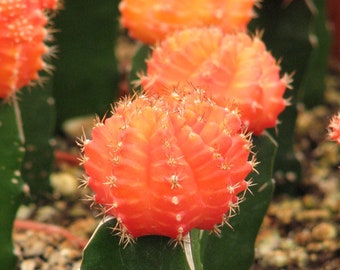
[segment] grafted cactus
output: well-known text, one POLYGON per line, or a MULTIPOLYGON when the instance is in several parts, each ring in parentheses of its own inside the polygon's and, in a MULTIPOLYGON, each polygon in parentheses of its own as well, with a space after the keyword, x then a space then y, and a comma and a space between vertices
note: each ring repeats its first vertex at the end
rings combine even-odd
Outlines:
MULTIPOLYGON (((39 71, 43 69, 49 71, 50 67, 43 58, 54 53, 43 43, 51 38, 48 29, 48 17, 45 12, 48 9, 53 10, 57 9, 58 4, 58 0, 44 1, 46 0, 34 1, 18 0, 14 1, 4 1, 0 2, 0 117, 0 147, 1 151, 0 160, 0 200, 1 204, 0 209, 0 220, 1 228, 0 236, 1 240, 0 249, 0 265, 5 269, 14 269, 16 261, 12 239, 12 231, 14 219, 18 208, 23 201, 25 187, 27 196, 29 192, 29 187, 25 185, 21 177, 21 167, 23 158, 25 151, 25 140, 23 124, 18 99, 18 91, 24 86, 33 84, 40 80, 39 71)), ((34 111, 31 106, 29 111, 34 111)), ((27 121, 31 124, 34 122, 27 121)))

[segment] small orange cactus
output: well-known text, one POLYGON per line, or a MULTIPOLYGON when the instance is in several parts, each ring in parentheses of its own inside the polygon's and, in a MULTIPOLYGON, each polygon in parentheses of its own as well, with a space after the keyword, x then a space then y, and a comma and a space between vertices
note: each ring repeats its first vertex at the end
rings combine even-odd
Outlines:
POLYGON ((340 111, 332 117, 329 124, 328 129, 329 127, 328 134, 330 138, 330 139, 336 141, 340 146, 340 111))
POLYGON ((164 94, 173 86, 189 82, 204 89, 214 102, 223 107, 234 102, 239 108, 243 122, 253 132, 258 135, 262 133, 264 129, 274 127, 278 122, 277 117, 284 109, 287 103, 283 96, 290 82, 290 77, 286 75, 280 78, 280 67, 272 56, 266 49, 265 44, 261 41, 259 36, 251 37, 244 33, 230 34, 224 34, 219 28, 193 28, 174 33, 154 48, 151 58, 147 62, 147 71, 145 76, 141 76, 140 82, 148 94, 164 94))
POLYGON ((206 98, 202 90, 192 89, 186 92, 174 92, 169 96, 156 98, 143 95, 121 101, 113 108, 112 115, 103 122, 98 121, 92 132, 92 141, 82 137, 83 163, 88 177, 84 181, 95 193, 94 200, 103 206, 105 215, 114 216, 118 222, 117 230, 121 233, 122 241, 127 243, 135 237, 146 235, 162 235, 180 240, 193 228, 212 230, 222 223, 226 223, 238 208, 238 203, 243 199, 237 195, 247 190, 250 184, 245 178, 253 168, 254 160, 249 158, 251 145, 248 136, 242 132, 241 122, 237 112, 218 106, 212 101, 206 98))
POLYGON ((48 31, 44 28, 47 24, 47 18, 43 11, 46 9, 56 9, 58 0, 42 0, 38 1, 18 0, 6 0, 0 2, 0 64, 0 98, 6 98, 14 94, 17 90, 33 81, 38 80, 38 71, 42 69, 48 68, 41 57, 49 51, 44 42, 48 37, 48 31))
POLYGON ((259 2, 258 0, 193 0, 189 1, 173 0, 122 0, 119 6, 120 11, 122 16, 121 21, 122 25, 128 29, 130 36, 147 44, 153 44, 164 39, 166 35, 168 35, 175 31, 190 27, 219 26, 224 32, 245 31, 247 24, 254 15, 253 9, 255 4, 259 2))

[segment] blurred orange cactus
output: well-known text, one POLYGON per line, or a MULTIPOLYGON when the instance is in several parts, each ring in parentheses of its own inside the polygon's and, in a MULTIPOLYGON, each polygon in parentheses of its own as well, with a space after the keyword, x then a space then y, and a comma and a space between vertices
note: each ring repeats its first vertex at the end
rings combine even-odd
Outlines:
POLYGON ((0 69, 0 98, 6 98, 12 95, 23 86, 28 85, 39 78, 38 71, 49 68, 42 57, 50 51, 44 43, 49 36, 48 32, 45 28, 48 22, 48 19, 44 12, 45 8, 52 9, 57 9, 58 0, 42 0, 38 1, 18 0, 6 0, 0 2, 0 60, 1 64, 0 69))
POLYGON ((225 32, 245 31, 247 25, 254 15, 254 5, 258 3, 258 0, 194 0, 190 1, 172 0, 122 0, 119 7, 121 14, 121 22, 123 27, 127 28, 131 37, 148 44, 153 44, 164 39, 166 35, 168 35, 175 31, 191 27, 218 26, 225 32))
POLYGON ((220 106, 229 106, 233 103, 239 108, 242 120, 249 130, 258 135, 262 133, 264 129, 276 126, 278 116, 284 109, 287 103, 283 96, 292 79, 287 75, 280 76, 280 67, 274 58, 267 50, 259 35, 251 37, 245 33, 225 34, 218 28, 192 28, 180 31, 169 36, 157 46, 153 50, 151 57, 147 61, 147 69, 146 74, 141 76, 140 81, 147 94, 156 95, 164 95, 171 87, 190 82, 195 86, 205 89, 210 98, 220 106))

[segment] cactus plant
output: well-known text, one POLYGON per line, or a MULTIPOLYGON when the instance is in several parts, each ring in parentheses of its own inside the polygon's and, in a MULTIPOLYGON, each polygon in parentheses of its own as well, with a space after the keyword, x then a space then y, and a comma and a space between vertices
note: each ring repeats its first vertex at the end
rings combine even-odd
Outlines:
POLYGON ((48 21, 45 10, 49 9, 53 10, 57 8, 57 1, 35 1, 17 0, 15 1, 2 1, 0 4, 0 58, 1 62, 0 71, 0 96, 1 100, 0 109, 0 126, 1 132, 0 145, 1 149, 0 164, 1 192, 0 196, 1 204, 0 216, 1 222, 1 233, 0 258, 1 266, 5 269, 14 269, 16 262, 16 258, 13 252, 12 231, 14 219, 18 208, 23 201, 24 189, 26 186, 26 195, 29 189, 24 183, 21 177, 21 165, 25 149, 24 147, 25 139, 21 114, 18 100, 17 93, 23 86, 31 84, 40 79, 39 72, 42 69, 49 70, 49 65, 45 62, 43 57, 54 52, 43 43, 51 37, 46 29, 48 21))
MULTIPOLYGON (((162 54, 162 46, 168 39, 161 35, 152 38, 143 36, 144 32, 140 32, 132 27, 139 27, 132 24, 130 34, 148 43, 153 43, 157 40, 164 39, 165 41, 158 47, 154 48, 154 55, 159 61, 152 59, 147 62, 147 70, 145 76, 141 76, 141 84, 147 94, 136 98, 138 102, 127 99, 115 106, 114 115, 103 122, 99 121, 93 131, 93 141, 82 138, 80 145, 85 154, 82 159, 89 177, 83 180, 84 185, 89 185, 95 191, 95 195, 90 199, 97 203, 101 204, 103 208, 102 212, 106 215, 115 217, 117 222, 110 220, 101 224, 93 236, 85 250, 81 269, 90 269, 98 259, 106 262, 105 268, 109 269, 114 267, 111 259, 107 259, 94 250, 105 241, 112 253, 127 254, 132 251, 133 256, 139 256, 136 252, 139 245, 154 254, 157 245, 149 247, 143 240, 152 242, 153 236, 143 236, 151 234, 160 234, 177 240, 177 242, 190 235, 189 247, 183 249, 188 258, 186 263, 182 261, 181 268, 200 269, 213 269, 226 268, 233 265, 245 270, 249 267, 253 258, 253 247, 256 235, 259 228, 273 192, 273 183, 271 179, 271 170, 276 147, 269 135, 258 137, 259 147, 266 145, 263 149, 264 154, 262 158, 265 162, 262 168, 263 172, 266 176, 262 179, 261 191, 264 186, 266 191, 257 197, 255 206, 250 203, 245 209, 242 222, 234 224, 239 231, 235 234, 230 234, 225 227, 221 232, 218 226, 206 225, 203 214, 200 219, 200 223, 194 223, 192 219, 188 219, 189 223, 185 224, 182 220, 182 214, 174 212, 169 209, 156 215, 157 219, 151 218, 155 216, 153 211, 163 207, 164 202, 158 203, 156 207, 149 207, 146 213, 143 209, 144 202, 139 204, 137 186, 143 185, 145 191, 152 187, 153 179, 146 181, 147 185, 142 184, 140 172, 129 178, 128 173, 134 171, 128 160, 132 159, 135 168, 139 168, 139 172, 152 165, 153 157, 143 158, 149 149, 157 148, 157 143, 153 143, 152 148, 143 146, 143 151, 138 150, 136 154, 122 149, 127 147, 122 139, 138 136, 132 141, 137 143, 132 149, 136 150, 145 143, 153 141, 149 137, 159 140, 163 136, 155 136, 151 135, 159 128, 150 128, 150 124, 141 124, 146 121, 166 126, 167 120, 157 121, 150 109, 148 114, 143 110, 149 106, 151 102, 143 103, 146 99, 157 100, 162 104, 164 99, 172 98, 184 89, 189 93, 186 82, 190 82, 194 85, 205 88, 208 94, 214 100, 209 103, 216 104, 226 107, 234 102, 230 99, 220 105, 221 98, 214 98, 214 93, 223 93, 215 91, 216 85, 207 83, 208 80, 195 80, 195 72, 202 61, 199 57, 205 55, 215 52, 219 44, 219 38, 215 39, 217 43, 211 42, 213 38, 207 39, 207 54, 202 53, 201 46, 196 46, 198 52, 195 59, 195 42, 190 43, 193 36, 189 30, 182 31, 184 37, 177 45, 174 39, 169 41, 168 49, 162 54), (232 253, 231 244, 235 238, 235 244, 243 235, 247 235, 245 242, 247 246, 246 252, 237 260, 234 256, 222 261, 225 249, 232 253), (110 244, 104 240, 99 240, 108 237, 104 229, 112 225, 117 232, 116 236, 111 237, 112 241, 110 244), (196 228, 203 229, 214 229, 217 234, 222 233, 222 239, 191 229, 196 228), (254 213, 258 215, 254 219, 253 230, 249 230, 245 221, 254 213), (124 187, 135 192, 127 192, 119 191, 118 183, 123 183, 124 178, 124 187), (120 175, 120 170, 115 170, 116 166, 129 167, 124 174, 120 175), (122 197, 118 194, 137 194, 132 201, 126 195, 122 197), (120 243, 125 243, 129 252, 116 245, 120 243), (127 245, 132 241, 138 236, 137 244, 127 245), (185 73, 188 67, 192 67, 193 75, 189 72, 185 73), (184 224, 180 227, 174 225, 181 222, 184 224), (187 51, 184 43, 189 42, 187 51), (144 219, 138 218, 143 212, 144 219), (141 163, 142 159, 148 161, 147 163, 141 163), (183 49, 182 55, 177 53, 183 49), (171 221, 171 216, 177 217, 171 221), (143 130, 150 130, 146 134, 143 130), (170 57, 173 49, 173 57, 170 57), (127 132, 131 129, 135 132, 127 132), (260 204, 258 199, 263 200, 260 204), (137 164, 144 164, 143 167, 137 164), (122 127, 120 131, 116 129, 122 127), (143 102, 139 101, 142 97, 143 102), (230 242, 226 241, 229 237, 230 242), (140 245, 139 240, 143 241, 140 245), (192 225, 188 226, 191 221, 192 225), (212 256, 215 252, 216 256, 212 256)), ((257 130, 253 128, 254 133, 261 134, 265 128, 276 126, 277 116, 286 105, 283 96, 285 88, 289 86, 289 76, 280 77, 280 69, 271 55, 265 51, 265 46, 255 37, 253 54, 248 53, 252 56, 259 54, 253 58, 246 56, 251 63, 257 56, 261 64, 253 66, 255 71, 258 67, 264 68, 257 74, 265 73, 268 77, 255 77, 254 82, 265 89, 264 82, 271 86, 270 90, 274 89, 273 84, 277 86, 277 97, 270 99, 271 91, 262 91, 268 96, 269 100, 279 101, 270 108, 279 108, 274 114, 270 124, 265 124, 257 130)), ((137 263, 129 263, 121 256, 120 265, 114 265, 119 269, 144 269, 137 263)), ((177 174, 173 174, 174 177, 166 177, 162 180, 157 177, 159 183, 167 184, 164 179, 169 179, 172 188, 176 190, 181 183, 177 174)), ((123 24, 128 25, 129 16, 136 16, 136 14, 130 14, 126 3, 122 3, 120 7, 123 15, 123 24)), ((163 197, 175 208, 181 205, 177 195, 167 195, 163 197)), ((144 67, 143 63, 138 62, 139 56, 148 53, 149 49, 144 46, 138 52, 138 57, 134 64, 133 71, 139 66, 144 67)), ((240 40, 246 40, 244 47, 251 48, 252 39, 244 33, 239 33, 240 40)), ((204 73, 197 71, 197 78, 200 78, 200 74, 213 73, 214 76, 212 65, 203 66, 204 73)), ((220 60, 220 66, 226 63, 225 59, 213 56, 211 62, 215 64, 220 60)), ((248 119, 253 119, 252 115, 246 113, 248 109, 240 109, 248 119)), ((163 105, 153 105, 151 106, 157 108, 157 114, 161 113, 163 105)), ((226 39, 226 45, 236 36, 230 34, 226 39)), ((242 86, 248 76, 242 76, 239 82, 242 86)), ((186 159, 190 160, 196 156, 185 155, 186 159)), ((237 207, 230 209, 229 215, 233 214, 237 207)), ((146 174, 151 176, 153 170, 148 169, 146 174)), ((196 159, 204 164, 208 159, 196 159)), ((163 194, 163 189, 158 189, 157 195, 163 194)), ((159 269, 159 265, 153 264, 152 269, 159 269)), ((174 113, 173 107, 166 115, 170 115, 174 113)), ((185 112, 185 108, 174 110, 178 112, 185 112)), ((200 38, 197 44, 206 44, 200 38)), ((139 6, 131 10, 135 12, 139 10, 139 6)), ((206 115, 204 111, 199 110, 202 116, 206 115)), ((244 125, 249 126, 248 121, 243 121, 244 125)), ((147 263, 155 260, 148 258, 147 263)), ((229 218, 223 220, 228 224, 229 218)), ((182 96, 179 100, 187 100, 182 96)), ((230 73, 224 72, 224 77, 230 73)), ((245 90, 243 95, 248 96, 245 90)), ((146 203, 151 205, 147 198, 146 203)), ((241 104, 238 99, 236 104, 241 104)), ((189 211, 188 217, 192 216, 189 211)), ((163 260, 158 258, 157 262, 163 260)), ((195 115, 195 110, 191 113, 195 115)), ((197 211, 196 216, 200 216, 197 211)), ((220 147, 224 144, 221 142, 220 147)), ((215 30, 217 34, 219 30, 215 30)), ((173 35, 181 35, 177 33, 173 35)))
POLYGON ((55 125, 55 104, 52 92, 52 87, 53 81, 48 74, 44 75, 40 75, 47 79, 43 86, 36 85, 31 91, 24 89, 20 95, 19 104, 22 116, 24 135, 25 133, 25 146, 26 152, 22 163, 21 170, 22 176, 24 180, 30 187, 30 193, 27 200, 34 201, 38 201, 48 197, 52 190, 49 181, 49 177, 50 173, 53 168, 54 156, 54 138, 53 140, 55 125), (32 107, 36 108, 32 111, 32 107))
POLYGON ((116 231, 120 234, 122 243, 132 242, 135 237, 154 234, 168 236, 181 242, 189 231, 194 228, 218 231, 219 224, 226 223, 237 208, 240 200, 237 196, 248 189, 251 183, 244 180, 256 162, 249 158, 251 147, 248 136, 242 132, 242 125, 236 111, 218 106, 206 97, 204 91, 191 89, 179 89, 173 95, 158 98, 139 96, 132 100, 123 100, 115 106, 112 117, 98 123, 92 132, 92 140, 83 138, 81 145, 83 152, 83 162, 88 178, 84 186, 89 185, 95 192, 94 200, 103 206, 103 214, 113 216, 117 219, 116 231))
POLYGON ((63 9, 59 11, 58 15, 54 20, 55 27, 58 31, 54 34, 58 47, 58 56, 53 62, 55 69, 53 81, 53 91, 56 102, 57 118, 57 126, 59 130, 63 122, 69 118, 96 113, 102 115, 109 110, 109 105, 118 95, 118 82, 119 76, 117 63, 114 51, 115 42, 118 35, 118 20, 116 19, 118 12, 118 1, 107 0, 103 1, 66 0, 63 5, 63 9))
POLYGON ((147 94, 165 94, 175 86, 189 82, 205 89, 212 100, 222 107, 232 103, 239 109, 242 120, 249 130, 256 135, 260 134, 267 128, 275 127, 278 122, 278 116, 283 110, 288 102, 282 97, 289 86, 291 79, 286 73, 280 79, 280 68, 261 40, 259 35, 252 37, 244 33, 225 34, 218 28, 209 28, 189 28, 168 36, 160 45, 155 47, 151 56, 147 61, 147 69, 145 75, 141 77, 141 83, 147 94))
POLYGON ((17 123, 17 116, 15 111, 15 107, 9 104, 0 104, 0 147, 1 151, 0 160, 0 210, 0 236, 1 240, 0 245, 0 260, 1 264, 4 269, 14 269, 17 259, 13 252, 14 250, 12 239, 12 229, 14 220, 17 210, 21 203, 24 196, 24 183, 21 176, 20 170, 20 166, 25 150, 19 134, 19 129, 17 123))
POLYGON ((141 0, 122 0, 119 6, 121 14, 121 21, 123 26, 128 29, 130 36, 147 44, 154 44, 162 40, 171 33, 179 30, 192 27, 213 26, 219 26, 225 32, 245 31, 247 25, 251 19, 255 15, 253 10, 254 6, 260 1, 256 0, 242 0, 238 1, 230 0, 203 0, 199 1, 195 0, 189 2, 173 0, 169 1, 141 0))

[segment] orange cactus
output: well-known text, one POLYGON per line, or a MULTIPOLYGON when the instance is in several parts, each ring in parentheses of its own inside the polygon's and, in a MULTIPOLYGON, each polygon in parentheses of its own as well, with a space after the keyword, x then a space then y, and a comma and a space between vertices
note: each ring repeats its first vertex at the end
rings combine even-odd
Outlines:
POLYGON ((120 11, 122 16, 121 21, 122 25, 128 29, 130 36, 147 44, 154 44, 158 41, 162 40, 172 32, 190 27, 218 26, 225 32, 244 31, 251 18, 254 17, 254 6, 260 0, 194 0, 190 1, 170 0, 122 0, 119 6, 120 11))
POLYGON ((340 146, 340 111, 332 117, 329 124, 328 129, 328 134, 330 138, 330 139, 336 141, 340 146))
POLYGON ((253 168, 254 159, 250 159, 251 142, 246 134, 242 132, 241 122, 237 112, 219 106, 205 97, 204 91, 191 89, 186 92, 175 92, 169 96, 156 98, 143 95, 121 101, 115 106, 111 116, 103 122, 98 121, 92 132, 92 140, 82 138, 80 143, 83 154, 83 163, 88 177, 84 181, 95 193, 93 200, 103 206, 104 215, 114 216, 117 220, 117 229, 121 234, 121 241, 127 243, 140 236, 147 235, 161 235, 170 237, 180 241, 191 229, 196 228, 209 230, 214 229, 218 230, 217 226, 227 222, 230 216, 234 214, 242 197, 237 196, 247 190, 250 184, 245 178, 253 168))
POLYGON ((173 86, 189 82, 196 86, 203 88, 214 102, 221 106, 235 103, 239 108, 242 120, 249 129, 257 135, 262 133, 264 129, 273 127, 278 123, 277 117, 284 109, 287 103, 283 96, 290 83, 290 77, 286 75, 280 78, 280 67, 272 56, 266 49, 265 45, 261 40, 259 36, 251 37, 244 33, 230 34, 224 34, 219 28, 193 28, 174 33, 154 48, 151 58, 147 60, 147 71, 145 76, 141 76, 140 82, 148 94, 165 94, 173 86))
POLYGON ((6 0, 0 2, 0 93, 0 98, 6 98, 14 94, 17 90, 26 85, 29 85, 31 81, 37 81, 39 70, 48 68, 41 57, 49 51, 43 41, 48 38, 48 31, 44 28, 47 24, 48 20, 44 12, 45 9, 57 9, 58 0, 42 0, 38 1, 18 0, 6 0))

